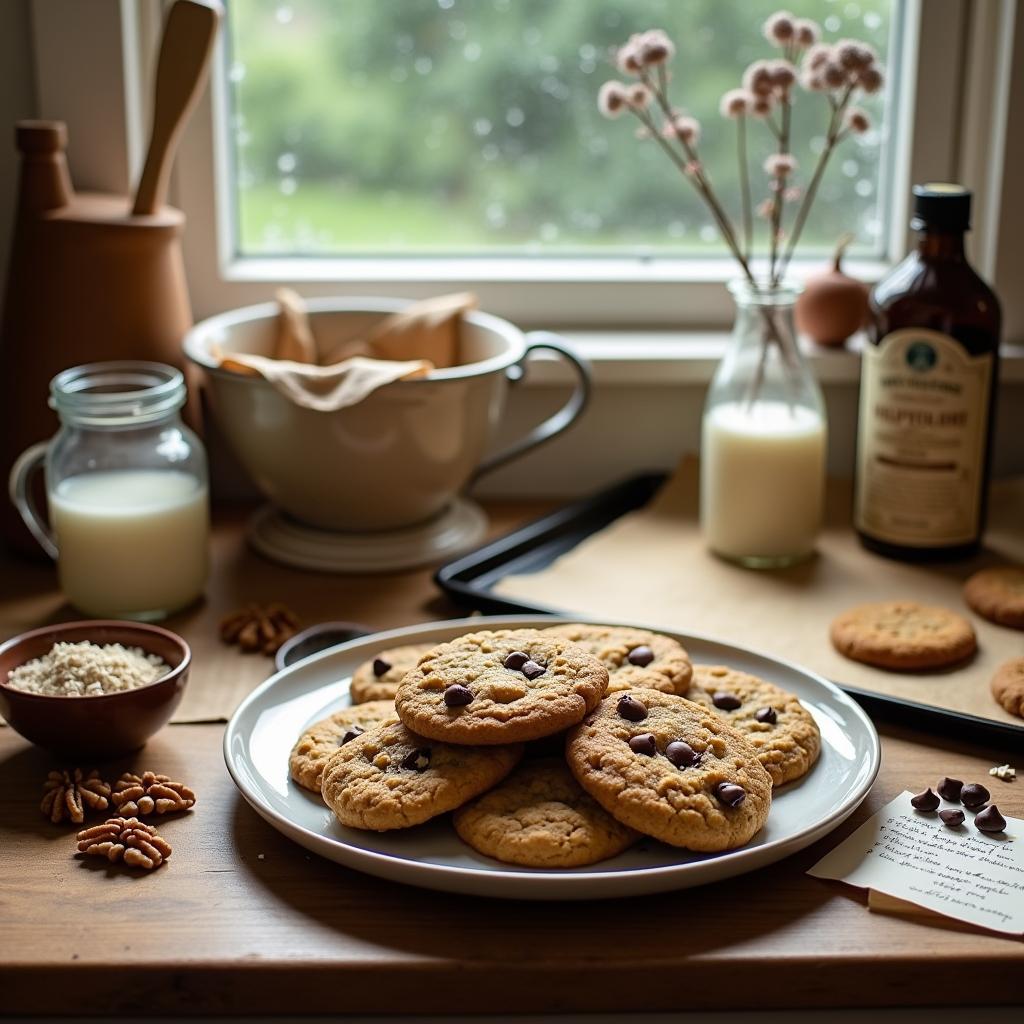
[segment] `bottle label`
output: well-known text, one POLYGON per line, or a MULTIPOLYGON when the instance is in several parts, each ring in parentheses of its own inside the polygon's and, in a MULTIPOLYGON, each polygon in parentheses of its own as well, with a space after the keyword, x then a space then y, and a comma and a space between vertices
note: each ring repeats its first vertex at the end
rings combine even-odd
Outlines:
POLYGON ((993 355, 971 356, 954 338, 934 330, 910 327, 887 334, 878 345, 864 348, 860 396, 855 523, 859 530, 881 541, 916 547, 947 546, 974 541, 979 531, 993 355))

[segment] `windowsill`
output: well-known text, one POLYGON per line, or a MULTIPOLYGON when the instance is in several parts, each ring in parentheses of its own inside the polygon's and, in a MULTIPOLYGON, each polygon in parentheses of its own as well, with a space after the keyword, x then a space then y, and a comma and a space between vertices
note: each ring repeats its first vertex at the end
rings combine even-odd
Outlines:
MULTIPOLYGON (((378 254, 340 258, 290 256, 272 257, 224 255, 220 264, 224 281, 244 283, 364 283, 371 286, 395 282, 472 285, 476 282, 526 284, 536 287, 557 287, 569 284, 660 284, 723 285, 739 275, 736 264, 728 256, 675 258, 654 252, 644 256, 622 257, 599 254, 583 258, 535 255, 515 257, 481 255, 444 257, 435 255, 386 256, 378 254)), ((884 260, 848 258, 843 263, 847 273, 868 284, 878 281, 892 266, 884 260)), ((811 273, 819 272, 830 261, 827 254, 794 259, 786 277, 801 282, 811 273)))
MULTIPOLYGON (((566 331, 558 333, 591 363, 594 384, 603 386, 704 384, 709 382, 728 344, 730 336, 727 332, 651 331, 566 331)), ((802 341, 801 347, 819 381, 824 384, 857 384, 860 373, 860 339, 855 337, 847 348, 828 349, 802 341)), ((540 351, 531 361, 528 379, 531 385, 554 386, 572 382, 571 372, 557 356, 540 351)), ((1024 344, 1004 344, 1001 351, 1000 383, 1024 383, 1024 344)))

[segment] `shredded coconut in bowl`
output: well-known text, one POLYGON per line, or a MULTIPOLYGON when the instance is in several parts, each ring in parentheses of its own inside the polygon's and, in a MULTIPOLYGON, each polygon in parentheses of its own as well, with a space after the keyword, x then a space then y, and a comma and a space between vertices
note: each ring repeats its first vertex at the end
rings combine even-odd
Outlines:
POLYGON ((155 681, 170 671, 170 667, 159 657, 136 647, 128 648, 120 644, 97 645, 87 641, 78 643, 56 642, 49 652, 10 671, 6 682, 11 688, 46 696, 96 696, 131 690, 155 681))

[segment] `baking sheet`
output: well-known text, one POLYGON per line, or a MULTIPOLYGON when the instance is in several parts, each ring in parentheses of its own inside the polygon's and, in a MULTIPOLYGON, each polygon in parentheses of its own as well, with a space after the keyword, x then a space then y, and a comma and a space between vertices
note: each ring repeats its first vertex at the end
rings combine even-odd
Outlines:
POLYGON ((850 484, 830 484, 826 522, 814 560, 786 570, 766 571, 747 570, 718 559, 706 550, 697 520, 698 475, 696 462, 688 459, 644 509, 626 515, 584 541, 541 572, 504 577, 491 590, 497 596, 612 620, 641 621, 747 645, 807 666, 840 683, 1007 724, 1024 725, 1000 707, 990 695, 989 680, 1000 663, 1024 653, 1024 633, 989 623, 967 609, 961 594, 963 580, 981 566, 1011 562, 1024 563, 1024 480, 996 481, 991 490, 989 524, 984 551, 971 560, 944 566, 920 566, 885 559, 864 549, 850 526, 850 484), (967 616, 978 634, 979 651, 969 663, 950 670, 895 674, 845 659, 832 648, 827 631, 833 617, 853 604, 892 599, 906 599, 949 607, 967 616))

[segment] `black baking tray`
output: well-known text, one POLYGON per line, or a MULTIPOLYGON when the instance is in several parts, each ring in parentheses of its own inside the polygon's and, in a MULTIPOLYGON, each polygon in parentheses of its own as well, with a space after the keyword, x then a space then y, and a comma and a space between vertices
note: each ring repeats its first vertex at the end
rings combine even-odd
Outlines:
MULTIPOLYGON (((646 473, 631 478, 587 498, 568 505, 523 526, 440 567, 435 574, 435 582, 450 598, 466 609, 491 614, 513 613, 572 614, 539 602, 527 603, 494 594, 493 587, 505 576, 539 572, 588 537, 629 512, 643 508, 667 478, 665 473, 646 473)), ((1017 726, 868 691, 834 681, 869 713, 873 719, 923 730, 960 740, 1019 747, 1024 741, 1024 726, 1017 726)))

